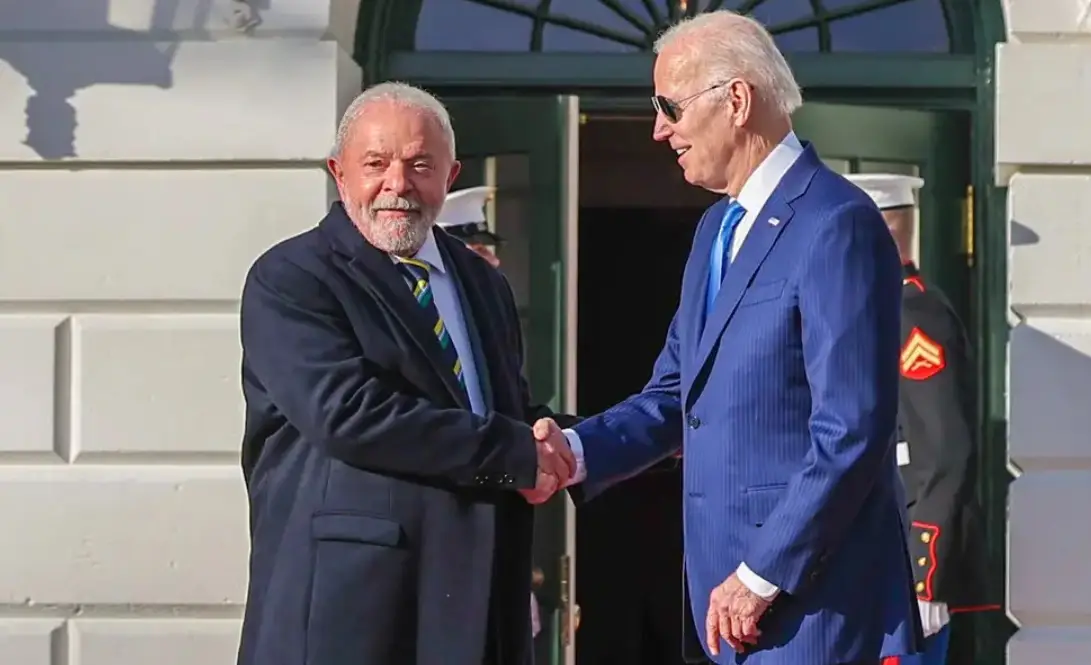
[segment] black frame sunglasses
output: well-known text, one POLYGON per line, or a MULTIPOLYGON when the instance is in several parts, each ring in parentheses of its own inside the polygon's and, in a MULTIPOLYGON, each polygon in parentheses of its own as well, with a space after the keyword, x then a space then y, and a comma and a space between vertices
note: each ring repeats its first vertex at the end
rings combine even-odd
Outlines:
POLYGON ((662 95, 655 95, 650 98, 654 110, 658 113, 662 113, 670 122, 675 123, 680 120, 682 111, 689 103, 708 92, 727 85, 727 82, 721 82, 698 92, 680 100, 674 100, 662 95))

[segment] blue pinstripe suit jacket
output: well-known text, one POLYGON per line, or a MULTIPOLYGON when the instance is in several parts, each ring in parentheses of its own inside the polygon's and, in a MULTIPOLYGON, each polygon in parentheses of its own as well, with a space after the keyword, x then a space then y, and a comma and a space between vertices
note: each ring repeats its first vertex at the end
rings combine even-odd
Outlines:
POLYGON ((878 211, 862 191, 823 165, 809 144, 765 205, 728 271, 707 322, 704 311, 709 253, 727 200, 709 207, 698 228, 684 275, 680 303, 652 377, 642 392, 574 427, 584 445, 587 496, 650 465, 683 446, 685 561, 694 627, 701 636, 710 592, 744 561, 757 574, 784 590, 762 621, 760 644, 739 656, 724 645, 716 662, 756 665, 836 665, 917 651, 921 637, 906 549, 902 489, 895 464, 894 439, 897 406, 901 269, 898 253, 878 211))

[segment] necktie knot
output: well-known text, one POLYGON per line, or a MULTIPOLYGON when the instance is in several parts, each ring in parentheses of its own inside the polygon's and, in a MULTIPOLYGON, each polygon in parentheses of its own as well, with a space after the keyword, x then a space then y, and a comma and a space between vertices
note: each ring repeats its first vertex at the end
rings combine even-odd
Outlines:
POLYGON ((397 257, 398 265, 402 267, 415 280, 427 280, 430 272, 430 266, 427 262, 413 258, 407 258, 397 257))
POLYGON ((721 224, 721 235, 726 238, 733 235, 734 231, 737 226, 745 216, 746 210, 737 200, 733 200, 726 209, 723 216, 721 224))

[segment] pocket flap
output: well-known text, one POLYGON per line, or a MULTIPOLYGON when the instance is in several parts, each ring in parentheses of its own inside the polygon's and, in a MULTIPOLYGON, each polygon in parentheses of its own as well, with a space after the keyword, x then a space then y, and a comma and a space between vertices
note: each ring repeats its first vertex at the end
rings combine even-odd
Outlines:
POLYGON ((777 299, 781 296, 785 288, 786 280, 777 280, 777 281, 758 284, 752 284, 743 294, 739 306, 750 305, 777 299))
POLYGON ((760 527, 785 496, 787 489, 787 484, 777 484, 747 488, 745 491, 747 504, 747 514, 749 522, 760 527))
POLYGON ((312 536, 315 540, 351 542, 396 547, 401 546, 403 539, 403 531, 401 525, 390 519, 370 515, 347 513, 316 513, 312 519, 312 536))

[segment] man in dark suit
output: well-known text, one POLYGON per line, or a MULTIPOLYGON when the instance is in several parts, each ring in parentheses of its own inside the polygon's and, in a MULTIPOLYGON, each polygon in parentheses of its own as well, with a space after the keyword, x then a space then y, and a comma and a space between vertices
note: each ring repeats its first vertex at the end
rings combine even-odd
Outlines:
POLYGON ((531 663, 530 615, 532 508, 516 490, 548 492, 570 477, 575 464, 567 447, 537 443, 530 425, 549 411, 531 404, 522 370, 523 350, 515 303, 502 274, 432 224, 459 169, 449 116, 437 99, 408 85, 387 83, 367 90, 345 111, 329 166, 341 196, 317 227, 273 247, 257 260, 247 276, 242 298, 241 326, 246 423, 241 462, 250 500, 251 540, 250 585, 238 662, 243 665, 519 665, 531 663))
POLYGON ((863 192, 824 165, 812 147, 794 136, 789 115, 803 101, 790 69, 767 31, 753 20, 726 10, 702 14, 663 33, 656 45, 654 139, 670 143, 688 182, 726 196, 708 209, 698 227, 682 281, 680 303, 649 382, 640 393, 562 433, 552 424, 550 439, 570 438, 584 477, 585 498, 682 449, 686 589, 691 600, 690 634, 699 632, 704 649, 691 654, 724 665, 876 665, 882 657, 917 652, 921 636, 904 530, 904 494, 895 464, 901 271, 898 253, 877 208, 863 192))

